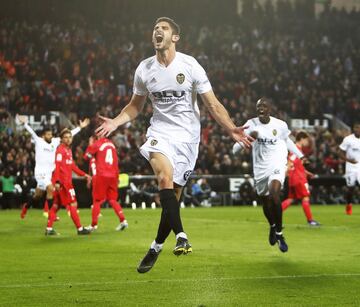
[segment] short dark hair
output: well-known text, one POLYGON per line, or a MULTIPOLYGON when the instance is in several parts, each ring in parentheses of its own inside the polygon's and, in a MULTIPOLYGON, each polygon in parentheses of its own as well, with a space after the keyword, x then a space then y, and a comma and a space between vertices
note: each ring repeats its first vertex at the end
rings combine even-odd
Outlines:
POLYGON ((170 26, 172 29, 173 34, 178 35, 180 35, 180 26, 172 19, 168 17, 160 17, 155 21, 155 25, 161 22, 166 22, 170 24, 170 26))
POLYGON ((48 126, 46 126, 42 129, 41 134, 42 135, 46 134, 45 133, 50 131, 51 133, 52 131, 52 129, 48 126))
POLYGON ((301 141, 299 140, 305 139, 310 137, 308 133, 304 131, 299 131, 296 135, 296 142, 301 141))
POLYGON ((71 133, 70 129, 66 128, 64 128, 60 133, 60 138, 64 138, 62 137, 66 134, 71 134, 71 133))

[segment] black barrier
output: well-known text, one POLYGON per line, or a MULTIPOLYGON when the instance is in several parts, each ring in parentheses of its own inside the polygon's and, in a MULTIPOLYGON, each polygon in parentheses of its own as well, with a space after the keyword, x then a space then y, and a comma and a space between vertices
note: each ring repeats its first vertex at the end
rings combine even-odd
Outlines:
MULTIPOLYGON (((231 192, 237 192, 241 183, 247 179, 253 186, 253 181, 251 175, 204 175, 202 176, 192 175, 189 180, 193 179, 197 180, 202 178, 206 178, 213 191, 223 195, 224 203, 228 204, 232 204, 230 197, 231 192)), ((84 207, 89 208, 92 203, 91 190, 87 189, 86 182, 83 178, 75 178, 73 181, 76 192, 79 207, 84 207)), ((314 187, 325 186, 329 187, 330 186, 342 187, 346 184, 344 177, 336 175, 332 176, 319 176, 309 180, 309 184, 314 187)), ((134 183, 136 186, 147 180, 151 180, 155 179, 155 176, 149 175, 137 175, 133 176, 130 176, 130 182, 134 183)), ((340 189, 338 193, 341 193, 340 189)))
POLYGON ((88 208, 92 205, 92 201, 91 190, 87 188, 87 181, 82 178, 77 178, 73 179, 73 184, 76 192, 76 196, 78 203, 78 207, 88 208))

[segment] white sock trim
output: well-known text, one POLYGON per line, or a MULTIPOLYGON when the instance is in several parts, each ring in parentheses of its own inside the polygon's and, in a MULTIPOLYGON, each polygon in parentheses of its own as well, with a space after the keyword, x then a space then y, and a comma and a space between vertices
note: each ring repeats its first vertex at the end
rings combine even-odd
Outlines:
POLYGON ((186 239, 187 239, 187 236, 185 232, 181 232, 176 235, 176 240, 180 237, 186 239))
POLYGON ((276 232, 276 235, 282 235, 284 233, 280 232, 276 232))
POLYGON ((150 248, 155 250, 156 252, 160 252, 162 250, 163 246, 163 244, 160 244, 156 243, 155 239, 151 244, 150 248))

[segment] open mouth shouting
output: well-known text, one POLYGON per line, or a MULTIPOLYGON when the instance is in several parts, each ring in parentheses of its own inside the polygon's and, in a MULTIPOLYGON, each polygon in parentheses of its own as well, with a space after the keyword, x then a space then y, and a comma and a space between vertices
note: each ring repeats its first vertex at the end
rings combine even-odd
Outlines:
POLYGON ((163 33, 160 32, 156 32, 154 36, 154 39, 153 40, 155 45, 158 46, 164 41, 164 37, 163 33))

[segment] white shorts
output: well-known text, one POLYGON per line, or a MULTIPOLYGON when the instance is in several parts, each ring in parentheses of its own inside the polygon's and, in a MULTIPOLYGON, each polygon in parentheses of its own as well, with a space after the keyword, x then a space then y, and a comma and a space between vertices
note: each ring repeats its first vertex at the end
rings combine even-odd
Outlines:
POLYGON ((349 187, 354 187, 356 185, 356 181, 359 185, 360 183, 360 171, 358 172, 356 172, 346 173, 344 177, 345 177, 346 181, 346 185, 349 187))
POLYGON ((151 151, 152 152, 157 152, 161 153, 167 157, 171 163, 173 167, 173 182, 181 186, 185 185, 195 166, 196 160, 198 155, 199 145, 198 143, 188 143, 176 142, 165 139, 158 137, 149 137, 145 143, 140 147, 140 153, 149 161, 151 151))
POLYGON ((270 175, 259 180, 255 180, 255 186, 257 194, 261 196, 265 196, 269 195, 269 186, 273 180, 275 180, 280 181, 281 185, 282 188, 285 180, 285 172, 286 174, 285 168, 283 169, 274 169, 273 171, 270 175))
POLYGON ((34 175, 37 182, 37 188, 45 191, 48 185, 52 184, 51 177, 52 179, 52 173, 38 173, 34 175))

